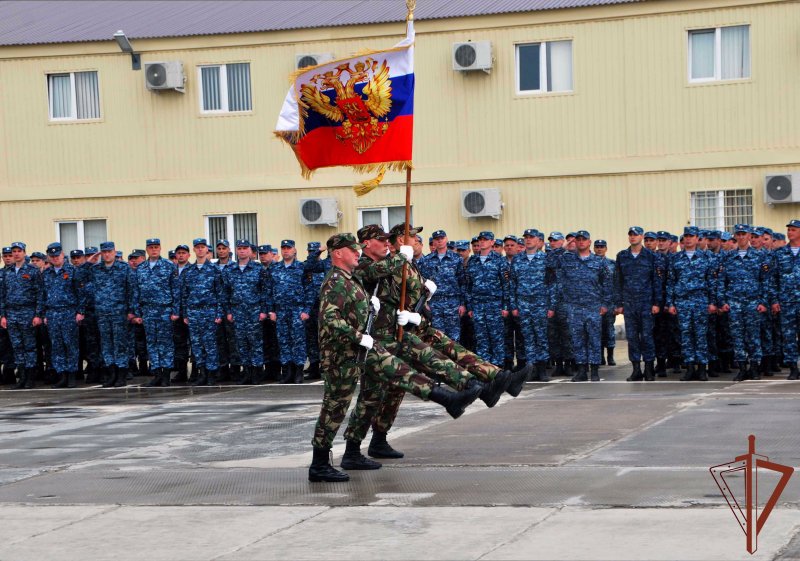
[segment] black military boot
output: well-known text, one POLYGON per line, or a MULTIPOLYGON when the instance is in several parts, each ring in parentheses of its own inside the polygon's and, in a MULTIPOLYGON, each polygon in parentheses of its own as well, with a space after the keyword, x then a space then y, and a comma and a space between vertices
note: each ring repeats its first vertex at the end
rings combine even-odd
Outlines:
POLYGON ((299 365, 295 364, 294 367, 294 384, 303 384, 304 378, 303 365, 299 365))
POLYGON ((368 455, 374 458, 382 458, 395 459, 404 457, 403 453, 393 448, 387 441, 387 433, 373 429, 372 437, 368 449, 368 455))
POLYGON ((616 363, 614 357, 614 347, 608 347, 607 350, 607 364, 610 366, 616 366, 616 363))
POLYGON ((796 364, 790 364, 789 369, 790 367, 790 372, 787 378, 787 380, 796 380, 800 379, 800 370, 798 370, 798 368, 796 364))
POLYGON ((204 372, 206 373, 206 386, 214 386, 218 385, 217 375, 219 371, 215 370, 208 370, 204 368, 204 372))
POLYGON ((266 375, 263 366, 246 366, 250 371, 251 380, 254 385, 260 385, 264 383, 266 375))
POLYGON ((707 365, 703 363, 702 363, 698 365, 697 370, 697 379, 700 381, 708 381, 707 370, 707 365))
POLYGON ((196 369, 197 374, 196 375, 195 381, 191 384, 193 387, 202 386, 206 385, 208 380, 207 373, 207 369, 202 366, 198 366, 196 369))
POLYGON ((645 366, 644 373, 644 381, 655 381, 655 374, 654 361, 650 360, 644 362, 645 366))
POLYGON ((686 365, 686 370, 679 380, 682 381, 692 381, 694 377, 695 372, 694 371, 694 365, 690 363, 686 365))
POLYGON ((145 384, 144 387, 161 387, 161 380, 160 369, 156 369, 151 373, 153 374, 152 379, 149 383, 145 384))
POLYGON ((588 365, 584 364, 577 364, 575 373, 570 380, 573 382, 583 382, 588 381, 588 365))
POLYGON ((28 369, 22 366, 17 369, 18 378, 16 383, 13 387, 13 389, 24 389, 25 387, 28 374, 28 369))
POLYGON ((36 369, 35 368, 31 369, 27 369, 27 376, 26 374, 24 389, 33 389, 35 386, 36 369))
POLYGON ((564 361, 564 375, 567 377, 572 378, 579 370, 574 360, 570 359, 564 361))
POLYGON ((719 360, 714 360, 709 363, 707 373, 708 378, 715 378, 719 377, 719 372, 721 368, 719 360))
POLYGON ((98 366, 90 368, 85 377, 85 382, 88 386, 88 384, 96 384, 101 382, 102 367, 98 366))
POLYGON ((524 369, 527 365, 527 360, 525 359, 518 359, 516 363, 516 366, 515 370, 520 370, 524 369))
POLYGON ((598 371, 599 369, 599 365, 595 364, 591 364, 593 365, 590 365, 590 378, 592 382, 599 382, 600 380, 598 371))
POLYGON ((429 399, 435 403, 443 406, 454 420, 460 417, 468 406, 477 399, 482 389, 482 385, 474 385, 459 392, 455 392, 447 390, 437 385, 432 388, 429 399))
POLYGON ((338 471, 332 466, 329 458, 330 452, 330 448, 313 448, 313 457, 311 466, 309 467, 308 478, 310 482, 348 482, 350 478, 348 474, 338 471))
POLYGON ((759 363, 755 361, 751 361, 750 366, 749 377, 754 380, 761 380, 761 377, 758 366, 759 366, 759 363))
POLYGON ((127 375, 128 373, 126 368, 115 367, 116 373, 114 384, 114 387, 123 387, 127 385, 127 375))
POLYGON ((317 380, 321 379, 320 366, 319 360, 318 361, 310 363, 308 371, 308 380, 317 380))
POLYGON ((57 382, 51 386, 54 389, 67 387, 67 373, 63 372, 59 374, 59 378, 57 382))
POLYGON ((111 387, 114 385, 116 376, 115 377, 115 372, 116 366, 109 366, 103 367, 102 371, 103 375, 102 382, 102 387, 105 388, 111 387))
POLYGON ((558 360, 554 362, 556 362, 555 369, 553 373, 553 376, 561 376, 565 375, 564 365, 564 361, 560 360, 558 360))
POLYGON ((641 370, 641 363, 638 361, 632 361, 631 364, 633 369, 632 374, 625 381, 633 382, 638 381, 642 381, 644 378, 643 374, 641 370))
POLYGON ((253 382, 252 377, 252 372, 250 368, 246 366, 241 366, 241 372, 238 377, 237 384, 240 385, 252 385, 253 382))
POLYGON ((480 393, 480 399, 485 403, 488 408, 494 407, 502 395, 506 390, 511 381, 512 372, 504 370, 498 373, 495 378, 488 382, 483 384, 475 378, 470 379, 467 386, 474 384, 481 384, 483 387, 480 393))
POLYGON ((721 354, 721 369, 720 373, 727 374, 733 373, 730 368, 734 363, 734 354, 731 352, 725 352, 721 354))
POLYGON ((360 447, 360 442, 356 442, 351 440, 346 440, 346 450, 341 460, 340 465, 344 470, 375 470, 381 468, 382 464, 366 457, 361 454, 360 447))
POLYGON ((285 365, 281 365, 281 376, 278 383, 283 384, 287 384, 293 382, 293 374, 291 370, 291 364, 287 364, 285 365))
POLYGON ((656 374, 660 377, 666 377, 666 366, 665 359, 657 356, 656 361, 656 366, 655 370, 656 374))
POLYGON ((535 364, 535 372, 534 377, 539 379, 539 381, 543 382, 547 382, 552 381, 546 370, 545 362, 540 361, 535 364))
POLYGON ((14 373, 15 367, 8 364, 3 364, 2 367, 0 377, 0 384, 5 385, 10 385, 15 384, 16 380, 15 371, 14 373))
POLYGON ((504 361, 503 365, 503 369, 506 370, 512 371, 513 369, 513 359, 511 358, 505 358, 504 361))
POLYGON ((506 389, 507 393, 513 397, 517 397, 523 388, 525 382, 533 368, 533 364, 527 364, 523 369, 511 374, 509 385, 506 389))
POLYGON ((601 346, 601 357, 599 365, 604 366, 607 364, 606 361, 605 352, 604 354, 603 349, 601 346))
POLYGON ((782 370, 777 356, 771 356, 769 360, 769 371, 772 373, 778 373, 782 372, 782 370))
POLYGON ((734 376, 733 381, 739 382, 748 379, 748 365, 746 361, 741 361, 737 363, 739 369, 736 375, 734 376))
POLYGON ((188 383, 188 374, 187 363, 184 361, 175 364, 176 377, 171 380, 175 383, 188 383))

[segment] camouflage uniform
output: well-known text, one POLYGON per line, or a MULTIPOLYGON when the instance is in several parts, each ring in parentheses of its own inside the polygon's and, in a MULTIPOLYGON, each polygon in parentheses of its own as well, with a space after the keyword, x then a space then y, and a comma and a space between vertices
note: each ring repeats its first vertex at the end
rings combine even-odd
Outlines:
MULTIPOLYGON (((58 270, 53 266, 44 270, 42 274, 43 288, 44 316, 47 320, 48 332, 52 346, 52 366, 58 374, 76 373, 78 369, 78 325, 76 321, 76 314, 84 314, 86 300, 80 281, 77 277, 77 270, 67 262, 58 270)), ((61 253, 61 245, 52 244, 48 249, 48 255, 57 255, 61 253)))
MULTIPOLYGON (((319 298, 319 290, 326 274, 331 266, 329 257, 321 261, 323 270, 316 272, 309 267, 305 267, 306 300, 312 303, 309 318, 305 323, 305 330, 307 351, 309 362, 309 377, 313 379, 319 377, 319 355, 318 332, 319 298)), ((309 247, 309 258, 317 259, 319 255, 319 242, 310 242, 309 247)))
POLYGON ((171 316, 179 316, 179 305, 180 301, 179 284, 176 267, 167 259, 161 258, 154 262, 146 260, 137 267, 134 277, 133 305, 135 317, 142 317, 151 369, 166 369, 168 377, 174 362, 173 326, 171 316))
MULTIPOLYGON (((783 346, 784 358, 792 370, 790 379, 796 379, 798 355, 798 332, 800 332, 800 253, 794 254, 789 244, 774 251, 773 256, 774 269, 771 278, 772 289, 770 291, 771 304, 779 304, 783 346)), ((800 227, 800 221, 793 220, 786 226, 800 227)))
POLYGON ((305 270, 303 264, 295 259, 288 265, 281 261, 270 266, 271 280, 270 286, 272 307, 270 311, 275 313, 280 352, 280 361, 282 365, 293 365, 301 371, 306 361, 306 345, 304 321, 300 317, 301 313, 309 314, 312 304, 305 286, 305 270))
POLYGON ((461 323, 458 313, 458 307, 465 306, 464 283, 464 270, 462 258, 453 251, 448 250, 441 255, 435 252, 423 257, 420 262, 419 269, 424 277, 431 280, 436 284, 437 288, 429 303, 432 317, 431 322, 435 328, 439 329, 452 339, 460 339, 461 323))
MULTIPOLYGON (((76 270, 76 275, 80 282, 81 288, 86 293, 85 316, 79 327, 80 351, 79 368, 83 368, 83 361, 86 360, 86 370, 88 381, 96 381, 103 364, 102 354, 100 348, 100 334, 95 305, 95 291, 92 285, 92 269, 94 264, 86 261, 76 270)), ((97 253, 97 248, 86 248, 86 254, 97 253)))
POLYGON ((132 313, 133 272, 128 265, 120 262, 114 262, 110 267, 101 262, 92 267, 92 283, 95 293, 95 305, 100 335, 100 340, 104 363, 107 367, 116 366, 122 370, 128 367, 130 336, 129 325, 127 319, 128 314, 132 313))
POLYGON ((546 254, 540 251, 530 254, 523 252, 514 257, 511 265, 510 284, 510 308, 518 311, 523 334, 527 361, 531 363, 539 363, 541 368, 541 363, 545 363, 550 359, 547 332, 548 320, 547 316, 548 310, 553 310, 553 285, 546 284, 546 254))
POLYGON ((509 270, 506 259, 491 251, 487 256, 472 255, 466 265, 466 297, 467 311, 472 312, 475 330, 477 353, 483 359, 494 364, 503 364, 505 357, 504 328, 504 319, 501 312, 509 307, 509 270))
POLYGON ((222 274, 214 264, 207 262, 202 265, 195 263, 187 265, 182 275, 181 290, 181 316, 188 319, 188 326, 195 367, 202 368, 213 377, 219 367, 217 348, 217 325, 216 320, 221 320, 223 315, 222 303, 222 274))
POLYGON ((263 335, 259 315, 267 312, 271 304, 268 287, 269 274, 265 268, 253 261, 249 261, 243 268, 236 263, 226 268, 222 275, 224 293, 223 304, 226 315, 232 315, 239 360, 243 366, 258 367, 263 366, 263 335))
POLYGON ((31 377, 37 365, 35 330, 32 324, 33 317, 41 317, 43 312, 43 284, 39 270, 29 263, 25 263, 18 269, 12 266, 3 274, 2 296, 0 300, 0 316, 5 317, 7 321, 7 327, 17 364, 28 370, 31 377))
MULTIPOLYGON (((220 325, 216 328, 218 354, 220 369, 220 380, 223 381, 229 378, 231 365, 235 369, 242 364, 239 354, 239 347, 236 337, 236 333, 234 325, 225 317, 220 325)), ((237 266, 236 260, 231 260, 226 264, 216 263, 217 267, 223 275, 224 281, 226 271, 231 268, 237 266)))

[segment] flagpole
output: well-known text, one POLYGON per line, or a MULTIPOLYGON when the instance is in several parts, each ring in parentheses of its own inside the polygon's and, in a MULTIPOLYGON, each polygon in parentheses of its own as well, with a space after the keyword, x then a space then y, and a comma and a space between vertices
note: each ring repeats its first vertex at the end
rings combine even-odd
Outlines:
MULTIPOLYGON (((405 212, 404 241, 404 245, 410 245, 410 216, 411 194, 411 167, 409 166, 406 170, 405 212)), ((402 269, 402 276, 400 300, 398 310, 403 312, 405 305, 407 288, 408 262, 404 262, 402 269)), ((406 0, 407 12, 407 23, 414 20, 414 11, 417 0, 406 0)), ((403 340, 403 327, 398 325, 397 338, 398 342, 403 340)))

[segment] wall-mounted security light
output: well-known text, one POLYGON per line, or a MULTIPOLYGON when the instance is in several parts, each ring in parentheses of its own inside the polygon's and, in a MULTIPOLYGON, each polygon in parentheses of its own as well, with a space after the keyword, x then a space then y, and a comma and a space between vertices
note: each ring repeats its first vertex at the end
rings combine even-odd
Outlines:
POLYGON ((132 70, 141 70, 141 61, 140 54, 134 52, 133 48, 128 38, 122 30, 119 30, 112 36, 117 43, 122 51, 131 55, 132 65, 132 70))

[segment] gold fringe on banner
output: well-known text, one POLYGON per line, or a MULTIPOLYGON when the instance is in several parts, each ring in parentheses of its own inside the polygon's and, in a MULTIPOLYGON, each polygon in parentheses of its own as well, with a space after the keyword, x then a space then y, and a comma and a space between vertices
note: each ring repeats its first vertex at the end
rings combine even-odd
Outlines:
POLYGON ((384 165, 380 170, 377 176, 369 180, 364 181, 357 185, 354 185, 353 188, 357 196, 363 196, 370 192, 374 189, 380 184, 383 179, 386 172, 386 168, 384 165))

